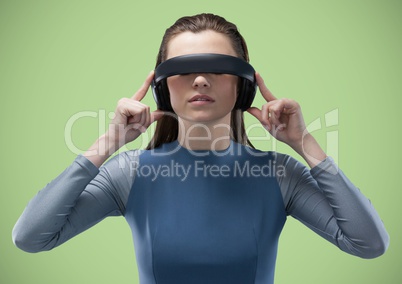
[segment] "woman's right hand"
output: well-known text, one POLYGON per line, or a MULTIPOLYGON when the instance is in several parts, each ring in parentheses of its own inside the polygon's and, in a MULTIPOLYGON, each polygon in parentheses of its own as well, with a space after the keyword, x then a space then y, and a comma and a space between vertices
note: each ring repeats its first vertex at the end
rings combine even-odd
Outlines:
POLYGON ((114 113, 114 117, 110 123, 106 135, 111 144, 113 143, 119 148, 128 143, 134 140, 139 136, 146 131, 149 126, 164 115, 163 111, 158 110, 151 112, 150 107, 142 103, 141 100, 145 97, 154 76, 154 70, 147 77, 145 81, 138 91, 130 98, 123 98, 119 100, 114 113))
POLYGON ((130 98, 124 98, 120 99, 117 106, 112 120, 106 133, 99 137, 95 142, 83 155, 96 166, 99 167, 116 151, 126 144, 136 139, 142 133, 155 121, 161 118, 165 113, 159 110, 150 113, 150 107, 140 102, 145 96, 148 90, 154 76, 154 70, 147 77, 145 81, 138 91, 130 98))

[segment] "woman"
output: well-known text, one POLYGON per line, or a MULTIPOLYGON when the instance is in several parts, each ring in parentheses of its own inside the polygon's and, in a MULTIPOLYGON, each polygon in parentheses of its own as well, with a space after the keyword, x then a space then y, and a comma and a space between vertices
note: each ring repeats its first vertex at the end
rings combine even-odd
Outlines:
MULTIPOLYGON (((261 76, 256 71, 255 76, 261 93, 267 102, 260 108, 251 107, 246 111, 256 117, 271 135, 290 146, 306 160, 311 170, 289 156, 274 152, 263 152, 253 148, 245 133, 242 111, 235 108, 239 87, 238 76, 225 74, 197 73, 168 77, 167 82, 173 114, 159 110, 152 112, 142 101, 155 75, 151 71, 143 85, 132 98, 120 99, 109 129, 83 155, 79 155, 69 167, 37 194, 28 205, 13 230, 13 240, 18 247, 31 253, 54 248, 108 216, 124 215, 132 230, 141 284, 156 283, 273 283, 278 238, 288 214, 297 219, 345 252, 364 258, 374 258, 384 253, 388 246, 389 238, 380 218, 371 204, 337 167, 306 129, 300 107, 295 101, 288 99, 276 99, 265 85, 261 76), (136 150, 124 152, 103 163, 123 145, 136 139, 156 120, 157 124, 155 134, 146 150, 136 150)), ((157 66, 168 59, 190 54, 211 53, 238 57, 248 61, 247 47, 235 25, 218 16, 208 13, 180 19, 166 31, 158 55, 157 66)))

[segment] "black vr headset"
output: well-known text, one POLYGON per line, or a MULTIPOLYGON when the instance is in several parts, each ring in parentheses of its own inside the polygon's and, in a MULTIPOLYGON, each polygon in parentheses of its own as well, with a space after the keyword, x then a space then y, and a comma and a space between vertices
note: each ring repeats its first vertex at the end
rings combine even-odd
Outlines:
POLYGON ((234 108, 244 111, 250 107, 255 96, 257 85, 255 77, 255 70, 251 65, 242 59, 237 57, 220 54, 201 54, 192 54, 175 57, 167 60, 158 65, 155 71, 155 75, 152 84, 152 90, 158 109, 165 111, 173 111, 170 100, 170 96, 167 84, 167 78, 171 76, 197 73, 231 74, 239 77, 239 94, 234 108))

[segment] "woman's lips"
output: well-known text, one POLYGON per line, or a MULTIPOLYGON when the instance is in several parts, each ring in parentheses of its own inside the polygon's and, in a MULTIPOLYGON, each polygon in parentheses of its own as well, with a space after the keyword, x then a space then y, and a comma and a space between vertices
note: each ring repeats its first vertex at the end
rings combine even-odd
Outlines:
POLYGON ((191 104, 198 105, 202 105, 209 104, 214 102, 214 99, 206 95, 196 95, 192 97, 191 97, 189 101, 191 104))

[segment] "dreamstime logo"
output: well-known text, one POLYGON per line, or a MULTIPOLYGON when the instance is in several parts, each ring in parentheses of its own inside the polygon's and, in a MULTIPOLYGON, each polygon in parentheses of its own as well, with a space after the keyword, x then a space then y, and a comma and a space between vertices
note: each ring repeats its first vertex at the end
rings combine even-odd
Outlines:
MULTIPOLYGON (((325 147, 321 146, 328 156, 332 157, 337 165, 339 161, 339 143, 338 130, 333 128, 339 124, 339 112, 337 108, 326 113, 324 120, 320 117, 308 124, 304 133, 303 138, 309 133, 314 134, 314 132, 321 134, 326 133, 325 147)), ((88 118, 97 120, 99 137, 108 131, 108 123, 106 123, 106 117, 113 120, 114 112, 106 113, 106 110, 102 109, 96 111, 81 111, 71 116, 66 123, 64 131, 64 136, 66 145, 71 152, 77 155, 87 150, 81 149, 74 143, 72 134, 74 126, 82 120, 88 118)), ((247 135, 252 142, 260 141, 264 141, 271 144, 270 147, 272 151, 277 151, 277 140, 273 138, 259 122, 248 125, 245 130, 247 135)), ((183 146, 190 139, 211 139, 212 135, 207 127, 202 124, 194 124, 186 133, 185 141, 180 141, 183 146), (192 131, 199 130, 202 128, 205 135, 202 137, 192 137, 192 131)), ((153 124, 135 140, 137 145, 139 144, 139 149, 145 149, 155 131, 156 123, 153 124)), ((222 156, 232 153, 225 151, 210 151, 206 152, 192 151, 193 156, 203 156, 213 154, 217 156, 222 156)), ((309 154, 304 144, 303 139, 303 151, 305 156, 312 161, 319 162, 316 158, 309 154)), ((111 155, 114 153, 107 153, 106 145, 104 149, 94 150, 93 155, 97 155, 102 152, 111 155)), ((118 151, 123 152, 129 150, 127 145, 122 144, 118 151)), ((227 128, 230 126, 223 125, 216 125, 215 128, 227 128)), ((163 153, 166 155, 178 151, 180 147, 177 147, 169 153, 163 153)), ((261 155, 261 153, 249 150, 252 155, 261 155)), ((221 137, 212 142, 217 143, 222 139, 227 137, 221 137)), ((125 129, 123 125, 118 125, 120 131, 125 129)), ((164 115, 174 115, 168 113, 164 115)), ((333 170, 324 169, 333 172, 333 170)))

